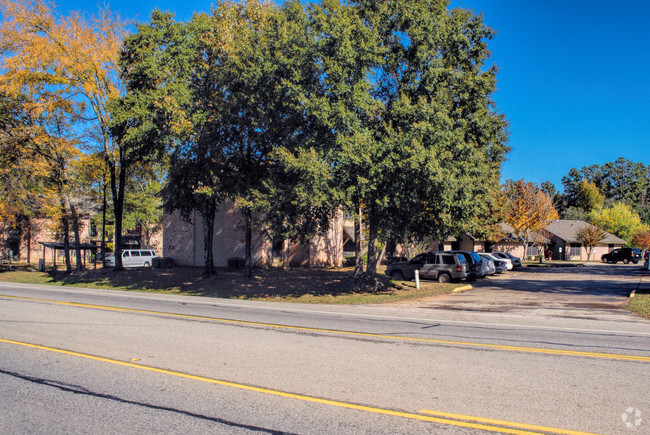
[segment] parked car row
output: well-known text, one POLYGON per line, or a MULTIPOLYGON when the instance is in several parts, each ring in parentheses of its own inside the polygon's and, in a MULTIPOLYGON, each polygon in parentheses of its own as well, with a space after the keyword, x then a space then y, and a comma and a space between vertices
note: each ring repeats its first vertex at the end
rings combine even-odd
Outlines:
POLYGON ((455 250, 451 251, 439 251, 420 254, 408 261, 389 264, 385 273, 392 278, 398 280, 414 280, 416 269, 421 278, 432 279, 442 282, 458 281, 464 279, 473 280, 497 273, 501 273, 521 266, 521 260, 508 253, 499 252, 489 253, 479 253, 472 251, 455 250))

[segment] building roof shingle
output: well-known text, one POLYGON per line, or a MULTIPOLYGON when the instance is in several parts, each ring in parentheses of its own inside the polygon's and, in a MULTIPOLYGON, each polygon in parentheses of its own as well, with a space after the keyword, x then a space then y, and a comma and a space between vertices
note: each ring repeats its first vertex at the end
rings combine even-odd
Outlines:
MULTIPOLYGON (((546 230, 568 243, 580 243, 577 239, 577 233, 582 229, 592 224, 579 220, 555 220, 546 226, 546 230)), ((627 241, 605 231, 606 236, 600 244, 627 244, 627 241)))

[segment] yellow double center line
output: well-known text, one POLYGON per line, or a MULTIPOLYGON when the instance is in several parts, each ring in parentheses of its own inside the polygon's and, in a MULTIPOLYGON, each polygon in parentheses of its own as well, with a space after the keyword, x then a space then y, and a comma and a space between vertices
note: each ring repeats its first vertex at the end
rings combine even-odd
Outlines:
POLYGON ((69 355, 146 371, 243 390, 319 404, 384 415, 422 421, 509 434, 540 434, 595 435, 590 433, 521 423, 427 410, 422 410, 419 414, 361 405, 311 396, 286 392, 200 376, 128 362, 92 355, 34 344, 0 338, 0 342, 69 355))
POLYGON ((566 350, 503 345, 482 343, 454 341, 380 334, 318 328, 303 327, 277 324, 227 319, 203 316, 192 315, 137 309, 98 305, 42 299, 7 295, 0 295, 0 297, 16 299, 52 303, 61 305, 88 308, 113 311, 139 313, 178 318, 202 320, 225 323, 291 330, 374 338, 453 345, 480 348, 486 348, 498 350, 533 353, 585 357, 644 362, 650 362, 650 357, 634 355, 614 354, 566 350))

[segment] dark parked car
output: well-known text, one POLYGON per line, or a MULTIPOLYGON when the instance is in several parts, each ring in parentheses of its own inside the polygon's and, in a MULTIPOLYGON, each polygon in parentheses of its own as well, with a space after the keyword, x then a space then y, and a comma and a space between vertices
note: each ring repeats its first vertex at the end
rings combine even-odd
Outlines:
POLYGON ((467 262, 469 266, 469 278, 474 279, 486 276, 488 273, 488 266, 475 251, 469 251, 455 250, 451 253, 459 254, 463 256, 467 262))
POLYGON ((619 261, 623 261, 623 263, 628 264, 630 261, 637 265, 640 260, 641 262, 642 256, 641 251, 637 248, 617 248, 608 253, 601 256, 601 261, 608 263, 616 263, 619 261))
POLYGON ((449 282, 452 280, 459 280, 467 277, 469 272, 469 267, 463 256, 445 252, 431 252, 418 255, 406 262, 395 263, 388 265, 385 273, 392 278, 399 280, 409 280, 414 279, 415 270, 419 270, 420 277, 424 278, 435 279, 439 282, 449 282))

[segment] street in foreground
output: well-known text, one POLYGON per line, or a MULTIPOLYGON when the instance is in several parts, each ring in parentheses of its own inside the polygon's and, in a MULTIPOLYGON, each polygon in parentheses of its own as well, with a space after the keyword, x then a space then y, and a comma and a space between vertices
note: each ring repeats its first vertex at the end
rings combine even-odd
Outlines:
POLYGON ((7 284, 0 285, 0 414, 0 433, 156 432, 233 433, 473 433, 483 431, 515 433, 571 433, 566 430, 612 434, 646 430, 650 413, 650 387, 646 381, 650 366, 650 323, 625 312, 612 310, 608 318, 567 318, 559 316, 443 310, 423 303, 417 306, 310 307, 173 296, 7 284))

